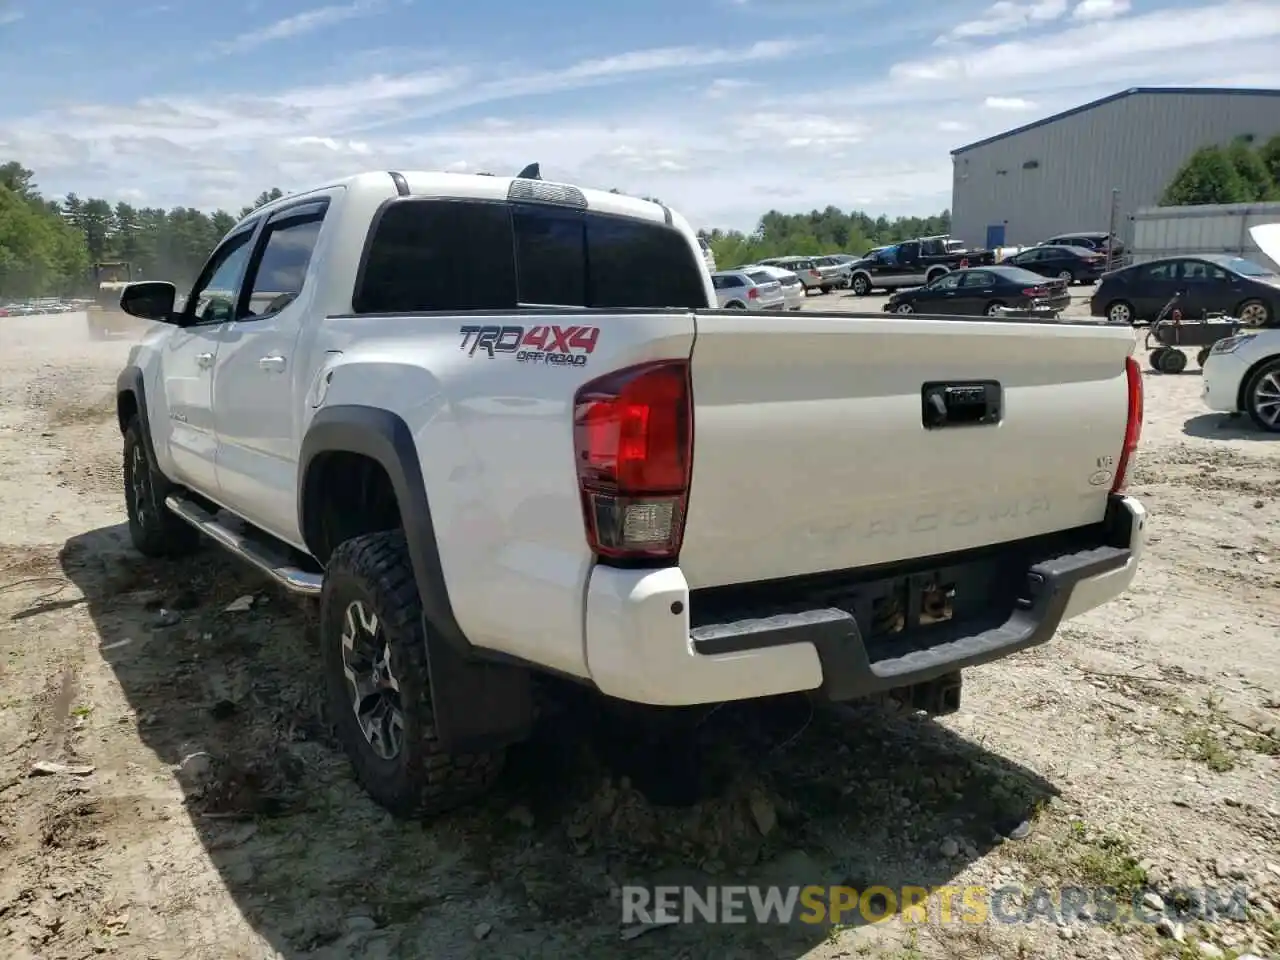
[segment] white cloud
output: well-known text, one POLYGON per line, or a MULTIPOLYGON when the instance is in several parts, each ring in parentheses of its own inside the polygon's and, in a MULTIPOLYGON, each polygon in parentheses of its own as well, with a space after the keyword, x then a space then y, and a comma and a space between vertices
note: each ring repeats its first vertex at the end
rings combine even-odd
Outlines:
POLYGON ((1072 17, 1077 20, 1086 21, 1107 20, 1123 15, 1129 12, 1131 8, 1131 0, 1081 0, 1072 11, 1072 17))
POLYGON ((1012 111, 1020 111, 1032 109, 1037 105, 1031 101, 1020 97, 987 96, 982 104, 987 108, 995 110, 1012 111))
POLYGON ((1032 25, 1053 21, 1063 16, 1068 8, 1068 0, 999 0, 985 10, 979 18, 960 23, 938 39, 937 44, 943 44, 958 40, 967 40, 997 36, 1021 31, 1032 25))
POLYGON ((759 86, 757 82, 734 78, 720 78, 712 81, 703 94, 709 99, 719 99, 738 94, 748 89, 759 86))
POLYGON ((261 28, 248 31, 217 46, 223 53, 244 53, 266 44, 294 38, 321 30, 348 20, 375 12, 378 8, 377 3, 369 0, 359 0, 345 5, 333 5, 315 8, 281 19, 261 28))
POLYGON ((445 169, 510 173, 538 160, 546 177, 663 198, 700 225, 751 228, 762 211, 856 206, 878 213, 928 213, 949 205, 952 174, 949 150, 1023 122, 1014 107, 1047 115, 1134 85, 1279 86, 1280 0, 1203 1, 1200 7, 1117 17, 1104 24, 1062 18, 1038 23, 1026 36, 1006 34, 978 37, 875 71, 860 63, 861 78, 851 84, 828 78, 816 95, 812 69, 776 83, 750 71, 770 62, 790 66, 811 50, 785 37, 742 46, 678 46, 634 51, 536 69, 509 63, 478 65, 443 63, 401 72, 362 64, 356 79, 243 95, 214 89, 202 97, 157 94, 132 104, 89 103, 0 122, 0 153, 32 166, 51 195, 74 191, 144 204, 238 208, 263 188, 297 189, 366 169, 445 169), (567 117, 551 100, 526 95, 607 85, 567 117), (1216 53, 1231 48, 1231 63, 1251 65, 1235 71, 1216 53), (651 86, 653 80, 684 77, 683 84, 651 86), (696 66, 708 75, 685 77, 696 66))
POLYGON ((4 6, 0 6, 0 26, 12 24, 24 19, 25 13, 17 8, 4 6))

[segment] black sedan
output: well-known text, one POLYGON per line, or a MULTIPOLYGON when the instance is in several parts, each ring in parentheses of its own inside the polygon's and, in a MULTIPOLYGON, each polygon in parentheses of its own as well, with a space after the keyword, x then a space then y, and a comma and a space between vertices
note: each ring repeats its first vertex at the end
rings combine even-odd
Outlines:
POLYGON ((1207 313, 1224 313, 1249 326, 1272 326, 1280 315, 1280 278, 1275 272, 1252 261, 1232 255, 1199 255, 1166 258, 1133 265, 1105 275, 1091 299, 1091 314, 1112 322, 1130 324, 1153 321, 1175 294, 1180 294, 1177 306, 1185 318, 1198 318, 1207 313))
POLYGON ((924 314, 973 316, 995 316, 1001 307, 1024 311, 1031 311, 1056 314, 1070 305, 1070 297, 1065 280, 1050 280, 1020 268, 1001 264, 952 271, 921 287, 898 291, 891 296, 883 309, 887 312, 903 314, 919 313, 924 314))
POLYGON ((1002 263, 1023 268, 1039 275, 1061 279, 1069 283, 1093 283, 1101 277, 1106 268, 1106 255, 1093 249, 1064 245, 1041 245, 1029 248, 1004 259, 1002 263))

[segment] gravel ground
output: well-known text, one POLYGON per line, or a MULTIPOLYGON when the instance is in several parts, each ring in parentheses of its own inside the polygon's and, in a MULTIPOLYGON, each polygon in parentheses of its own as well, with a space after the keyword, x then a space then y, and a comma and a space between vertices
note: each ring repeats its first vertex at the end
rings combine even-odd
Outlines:
MULTIPOLYGON (((517 752, 501 787, 478 807, 426 826, 393 822, 356 788, 322 715, 309 616, 213 549, 177 565, 144 562, 126 547, 112 393, 129 343, 87 339, 83 316, 3 320, 0 330, 0 935, 4 958, 447 958, 947 958, 1276 956, 1280 899, 1280 792, 1278 788, 1280 503, 1275 495, 1279 444, 1200 408, 1198 374, 1147 377, 1147 431, 1133 489, 1151 510, 1150 550, 1128 595, 1067 625, 1050 645, 968 673, 962 711, 937 721, 866 706, 811 710, 803 700, 717 709, 701 722, 697 795, 678 808, 652 802, 677 784, 624 758, 652 717, 619 721, 589 699, 559 695, 534 741, 517 752), (1075 903, 1033 923, 861 923, 668 927, 621 939, 619 887, 627 882, 1039 886, 1103 885, 1163 905, 1163 925, 1108 922, 1103 910, 1075 903), (1244 889, 1249 907, 1232 918, 1197 919, 1195 888, 1244 889), (249 610, 225 609, 244 594, 258 598, 249 610)), ((857 299, 833 294, 807 308, 846 306, 857 299)))

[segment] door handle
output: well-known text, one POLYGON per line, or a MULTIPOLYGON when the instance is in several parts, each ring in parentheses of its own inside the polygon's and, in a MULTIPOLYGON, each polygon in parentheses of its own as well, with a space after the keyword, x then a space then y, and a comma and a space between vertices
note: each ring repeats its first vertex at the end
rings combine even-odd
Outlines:
POLYGON ((206 369, 212 366, 214 358, 213 353, 201 353, 196 356, 197 365, 202 369, 206 369))
POLYGON ((261 369, 268 372, 279 372, 284 370, 286 361, 284 357, 280 355, 268 355, 259 359, 258 364, 261 369))

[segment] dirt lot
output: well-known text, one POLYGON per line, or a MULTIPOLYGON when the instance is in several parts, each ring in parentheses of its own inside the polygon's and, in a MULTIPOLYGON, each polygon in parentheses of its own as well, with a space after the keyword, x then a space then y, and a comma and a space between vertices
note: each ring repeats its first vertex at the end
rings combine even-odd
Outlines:
MULTIPOLYGON (((359 792, 327 731, 307 614, 214 550, 176 566, 145 562, 126 546, 112 392, 128 343, 89 341, 82 316, 0 320, 0 933, 4 958, 463 958, 823 958, 1166 957, 1276 955, 1280 945, 1280 791, 1278 785, 1280 558, 1279 444, 1200 409, 1196 369, 1177 377, 1148 376, 1147 428, 1134 490, 1151 509, 1150 547, 1135 588, 1124 598, 1069 624, 1050 645, 967 675, 962 712, 938 721, 868 707, 811 710, 805 702, 718 709, 703 718, 694 802, 662 807, 651 801, 689 783, 626 761, 631 731, 601 722, 595 702, 556 698, 535 741, 516 753, 501 788, 481 806, 427 826, 394 822, 359 792), (1177 917, 1162 926, 1104 922, 1106 914, 1073 904, 1061 923, 865 923, 667 927, 621 939, 619 886, 630 882, 1031 886, 1111 885, 1127 896, 1148 886, 1177 917), (1196 888, 1247 889, 1248 912, 1209 923, 1195 919, 1196 888), (244 594, 258 598, 249 610, 225 609, 244 594)), ((835 296, 814 299, 813 307, 854 305, 835 296)))

